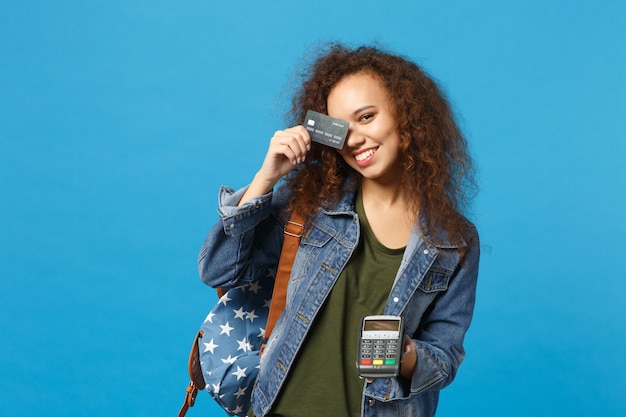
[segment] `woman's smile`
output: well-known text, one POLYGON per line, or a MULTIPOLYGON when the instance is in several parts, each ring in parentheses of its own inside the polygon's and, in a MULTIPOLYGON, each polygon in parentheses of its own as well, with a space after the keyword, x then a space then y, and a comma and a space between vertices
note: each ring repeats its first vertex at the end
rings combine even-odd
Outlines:
POLYGON ((378 148, 370 148, 363 151, 361 151, 353 153, 355 159, 358 165, 362 167, 367 165, 373 158, 378 148))

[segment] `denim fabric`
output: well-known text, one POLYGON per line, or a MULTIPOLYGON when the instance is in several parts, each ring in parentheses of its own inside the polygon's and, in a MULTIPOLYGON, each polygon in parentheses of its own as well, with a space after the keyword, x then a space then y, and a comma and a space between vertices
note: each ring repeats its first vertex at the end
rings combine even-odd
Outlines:
MULTIPOLYGON (((475 228, 462 259, 456 247, 447 241, 445 231, 438 231, 435 239, 425 239, 416 223, 413 230, 385 308, 385 314, 402 315, 405 319, 407 334, 412 337, 417 346, 418 361, 410 383, 396 378, 375 380, 364 387, 362 416, 372 417, 411 416, 429 417, 434 415, 440 390, 452 382, 464 357, 463 340, 470 323, 474 307, 479 256, 479 241, 475 228), (431 244, 432 240, 444 243, 431 244)), ((302 238, 289 283, 286 308, 276 325, 261 360, 261 365, 252 396, 252 406, 257 416, 262 417, 270 410, 315 317, 357 244, 360 232, 358 218, 353 208, 354 194, 349 192, 331 209, 322 209, 302 238)), ((236 191, 222 186, 219 196, 220 219, 208 234, 199 256, 199 270, 202 281, 213 287, 233 287, 252 280, 257 267, 277 262, 282 244, 283 222, 281 212, 287 201, 287 192, 281 188, 236 207, 246 189, 236 191)))

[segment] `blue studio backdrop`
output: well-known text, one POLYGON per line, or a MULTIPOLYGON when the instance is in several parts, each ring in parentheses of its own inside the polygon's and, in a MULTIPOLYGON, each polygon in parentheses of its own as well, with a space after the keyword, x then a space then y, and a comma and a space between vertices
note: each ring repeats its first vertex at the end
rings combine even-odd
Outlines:
MULTIPOLYGON (((216 300, 215 292, 198 281, 196 255, 216 215, 218 185, 244 186, 259 167, 270 137, 282 124, 295 67, 320 42, 336 40, 352 45, 373 42, 414 59, 439 81, 453 102, 479 168, 481 191, 470 214, 480 229, 483 250, 475 318, 466 340, 467 357, 454 384, 443 391, 438 416, 587 416, 620 417, 626 415, 626 237, 626 171, 623 163, 626 147, 626 4, 622 1, 353 1, 213 0, 48 1, 0 2, 0 410, 6 416, 172 416, 179 410, 187 383, 186 362, 192 336, 216 300)), ((190 417, 223 415, 207 394, 202 392, 190 417)))

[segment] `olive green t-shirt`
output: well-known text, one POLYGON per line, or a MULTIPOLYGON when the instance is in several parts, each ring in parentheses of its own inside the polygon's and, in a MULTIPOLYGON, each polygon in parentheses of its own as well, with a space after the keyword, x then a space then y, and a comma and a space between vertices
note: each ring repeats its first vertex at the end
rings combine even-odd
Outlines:
POLYGON ((356 196, 355 209, 360 218, 361 234, 358 246, 336 283, 314 322, 294 363, 276 403, 269 415, 287 417, 337 417, 360 416, 364 381, 357 376, 356 363, 358 337, 362 317, 367 315, 382 314, 405 249, 390 249, 382 245, 375 237, 366 219, 360 192, 356 196))

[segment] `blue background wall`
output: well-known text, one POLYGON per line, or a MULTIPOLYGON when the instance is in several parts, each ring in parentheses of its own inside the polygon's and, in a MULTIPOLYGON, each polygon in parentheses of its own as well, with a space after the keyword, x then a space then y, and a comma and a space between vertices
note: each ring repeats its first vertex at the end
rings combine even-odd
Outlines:
MULTIPOLYGON (((626 172, 623 162, 626 146, 626 4, 620 1, 440 1, 196 1, 59 1, 0 2, 0 410, 9 416, 175 416, 187 385, 186 360, 191 338, 216 297, 196 276, 196 256, 206 232, 216 219, 216 192, 219 185, 244 186, 260 164, 272 132, 281 126, 291 73, 307 49, 320 40, 339 40, 350 44, 376 42, 415 59, 442 82, 456 106, 480 168, 481 191, 472 214, 482 234, 483 253, 475 321, 466 339, 468 355, 455 383, 443 392, 439 416, 626 416, 626 324, 626 172)), ((201 394, 190 416, 221 415, 207 394, 201 394)))

